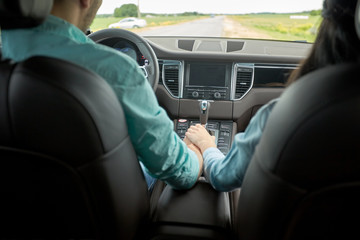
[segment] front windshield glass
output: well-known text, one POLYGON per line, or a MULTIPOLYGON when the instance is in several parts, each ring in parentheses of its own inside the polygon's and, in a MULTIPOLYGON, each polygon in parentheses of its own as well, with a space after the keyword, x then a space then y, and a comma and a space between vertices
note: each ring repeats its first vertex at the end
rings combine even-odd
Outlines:
POLYGON ((219 1, 199 0, 184 0, 180 1, 160 0, 124 0, 120 1, 108 0, 104 0, 91 27, 91 31, 95 31, 106 28, 124 28, 138 33, 143 36, 173 36, 220 37, 262 39, 273 40, 314 42, 318 28, 321 22, 321 11, 323 0, 253 0, 249 1, 241 0, 223 0, 219 1))

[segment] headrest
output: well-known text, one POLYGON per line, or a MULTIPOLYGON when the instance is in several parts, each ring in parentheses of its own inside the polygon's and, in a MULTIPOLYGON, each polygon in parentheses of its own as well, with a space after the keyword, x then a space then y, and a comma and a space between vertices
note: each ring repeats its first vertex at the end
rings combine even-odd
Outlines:
POLYGON ((27 28, 36 26, 42 23, 49 14, 52 8, 53 0, 0 0, 0 25, 1 29, 27 28))
POLYGON ((355 21, 356 31, 359 38, 360 38, 360 0, 358 0, 355 14, 355 21))

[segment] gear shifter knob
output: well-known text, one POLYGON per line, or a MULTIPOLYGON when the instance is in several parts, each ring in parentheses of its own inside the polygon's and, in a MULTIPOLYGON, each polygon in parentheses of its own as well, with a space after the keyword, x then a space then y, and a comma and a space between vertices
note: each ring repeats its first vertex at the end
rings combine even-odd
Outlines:
POLYGON ((200 107, 200 123, 206 127, 208 119, 209 112, 210 106, 210 102, 205 100, 201 100, 199 105, 200 107))

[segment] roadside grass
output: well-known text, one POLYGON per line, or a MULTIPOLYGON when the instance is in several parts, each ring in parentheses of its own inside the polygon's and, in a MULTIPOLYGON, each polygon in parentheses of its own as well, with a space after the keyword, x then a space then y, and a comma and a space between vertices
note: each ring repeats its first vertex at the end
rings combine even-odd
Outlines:
POLYGON ((315 38, 316 38, 317 30, 321 22, 321 16, 311 16, 307 19, 291 19, 290 16, 299 15, 306 15, 304 14, 251 14, 247 15, 228 16, 243 26, 261 33, 264 33, 270 36, 274 39, 278 40, 291 41, 301 41, 314 42, 315 38))
MULTIPOLYGON (((162 26, 176 24, 180 23, 209 17, 210 16, 205 16, 201 15, 203 16, 161 16, 145 17, 141 18, 147 20, 147 27, 143 28, 144 29, 150 27, 162 26)), ((107 28, 110 24, 115 23, 119 21, 124 18, 106 17, 96 17, 90 27, 91 31, 96 31, 107 28)))
POLYGON ((109 25, 116 22, 120 21, 123 18, 107 17, 96 17, 90 27, 90 29, 93 31, 97 31, 106 28, 108 28, 109 25))

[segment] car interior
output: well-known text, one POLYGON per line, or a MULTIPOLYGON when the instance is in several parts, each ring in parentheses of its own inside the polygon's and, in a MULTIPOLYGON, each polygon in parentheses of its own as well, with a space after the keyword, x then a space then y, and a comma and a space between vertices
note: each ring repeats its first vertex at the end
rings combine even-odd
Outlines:
MULTIPOLYGON (((57 59, 38 56, 16 63, 4 58, 0 64, 0 179, 0 239, 230 239, 359 239, 358 231, 360 210, 360 151, 358 137, 360 133, 360 99, 359 64, 333 65, 310 73, 286 89, 285 82, 292 70, 296 69, 312 47, 311 43, 201 37, 142 37, 135 33, 120 29, 104 29, 87 36, 97 43, 116 49, 130 48, 140 56, 138 63, 153 88, 159 103, 174 122, 174 130, 183 139, 188 126, 204 122, 215 137, 218 148, 226 155, 236 133, 243 132, 258 109, 272 99, 281 97, 270 116, 263 135, 249 166, 241 189, 230 192, 217 192, 203 176, 192 189, 184 191, 175 190, 159 180, 150 196, 135 152, 129 138, 122 108, 110 86, 101 77, 77 65, 57 59)), ((49 14, 52 4, 51 0, 0 0, 0 29, 28 28, 40 24, 49 14)), ((360 14, 354 20, 360 34, 360 14)))

